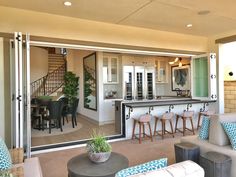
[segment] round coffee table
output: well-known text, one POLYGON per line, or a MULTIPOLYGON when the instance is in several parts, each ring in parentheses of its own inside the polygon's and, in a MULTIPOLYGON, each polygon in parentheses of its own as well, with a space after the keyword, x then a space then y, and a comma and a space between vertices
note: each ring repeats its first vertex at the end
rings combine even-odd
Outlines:
POLYGON ((95 163, 89 160, 87 153, 82 154, 75 157, 74 157, 68 161, 67 165, 68 171, 68 177, 114 177, 117 172, 123 169, 128 167, 129 162, 127 158, 121 154, 113 152, 112 152, 110 157, 107 162, 101 163, 95 163))

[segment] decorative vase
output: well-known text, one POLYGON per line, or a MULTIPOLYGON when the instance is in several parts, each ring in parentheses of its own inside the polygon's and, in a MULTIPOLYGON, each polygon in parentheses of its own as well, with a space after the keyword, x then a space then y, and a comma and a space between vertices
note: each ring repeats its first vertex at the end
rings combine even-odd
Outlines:
POLYGON ((91 161, 95 163, 100 163, 104 162, 108 160, 111 154, 111 152, 106 152, 96 153, 88 152, 88 156, 91 161))

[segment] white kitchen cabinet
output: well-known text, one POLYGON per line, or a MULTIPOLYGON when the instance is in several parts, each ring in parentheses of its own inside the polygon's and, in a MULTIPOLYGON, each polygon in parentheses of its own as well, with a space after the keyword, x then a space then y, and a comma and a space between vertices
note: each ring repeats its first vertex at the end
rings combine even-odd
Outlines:
POLYGON ((156 83, 168 83, 168 61, 164 59, 159 59, 155 61, 156 69, 156 83))
POLYGON ((106 54, 106 52, 103 56, 103 83, 106 84, 110 84, 119 83, 119 63, 118 59, 119 61, 119 56, 114 54, 106 54))
POLYGON ((103 106, 102 104, 103 109, 101 110, 102 112, 102 114, 99 121, 101 124, 105 124, 114 123, 115 119, 115 100, 113 99, 107 99, 103 101, 103 106))
POLYGON ((122 55, 122 62, 123 66, 154 66, 155 64, 155 59, 153 57, 147 56, 130 55, 129 55, 122 55))

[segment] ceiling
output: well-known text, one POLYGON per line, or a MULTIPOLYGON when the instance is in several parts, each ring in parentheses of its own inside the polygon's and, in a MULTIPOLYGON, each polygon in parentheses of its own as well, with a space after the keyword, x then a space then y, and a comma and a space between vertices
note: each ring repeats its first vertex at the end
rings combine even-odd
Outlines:
POLYGON ((210 36, 229 32, 236 29, 236 0, 155 0, 71 0, 73 6, 69 7, 65 7, 63 4, 64 0, 0 0, 0 5, 5 6, 42 12, 90 20, 110 23, 124 25, 167 31, 204 36, 210 36), (198 12, 207 10, 211 12, 205 15, 199 15, 198 12), (190 23, 194 25, 190 29, 185 26, 190 23))

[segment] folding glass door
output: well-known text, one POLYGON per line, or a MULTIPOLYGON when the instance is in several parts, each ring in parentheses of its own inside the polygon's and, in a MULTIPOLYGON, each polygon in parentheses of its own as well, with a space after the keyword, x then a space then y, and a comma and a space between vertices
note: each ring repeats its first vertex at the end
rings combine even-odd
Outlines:
POLYGON ((12 146, 18 148, 25 148, 28 158, 30 155, 31 142, 30 135, 31 128, 30 117, 30 61, 29 54, 30 50, 29 45, 29 36, 28 34, 23 37, 22 33, 18 32, 14 32, 14 40, 10 41, 11 47, 10 45, 11 73, 11 88, 12 102, 11 106, 12 116, 12 146))
POLYGON ((191 65, 192 85, 192 97, 195 98, 199 98, 204 99, 204 98, 213 100, 217 100, 217 90, 216 79, 217 81, 216 72, 216 54, 214 53, 208 53, 210 54, 201 55, 192 57, 191 65))

